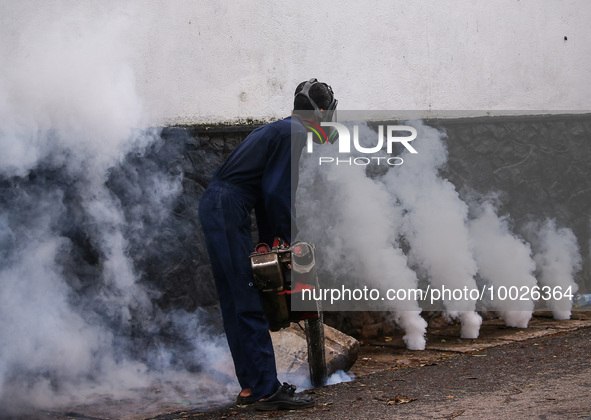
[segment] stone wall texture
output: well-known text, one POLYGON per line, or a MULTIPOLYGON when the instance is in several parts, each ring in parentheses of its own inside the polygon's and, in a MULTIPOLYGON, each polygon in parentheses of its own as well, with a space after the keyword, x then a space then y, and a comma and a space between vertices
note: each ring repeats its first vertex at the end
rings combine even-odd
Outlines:
POLYGON ((502 204, 499 213, 510 215, 516 233, 527 236, 523 228, 526 223, 547 218, 555 219, 558 226, 570 228, 577 236, 585 267, 577 276, 577 280, 583 291, 590 291, 590 252, 589 248, 591 219, 591 117, 587 115, 480 118, 434 122, 435 126, 443 127, 448 135, 449 164, 445 174, 463 196, 471 188, 481 193, 500 192, 502 204))
MULTIPOLYGON (((108 173, 107 186, 114 199, 109 201, 119 208, 124 219, 122 231, 126 245, 125 253, 133 263, 137 280, 150 290, 150 298, 165 312, 176 310, 193 312, 199 308, 208 308, 213 324, 220 322, 216 307, 217 297, 198 215, 199 198, 207 186, 214 171, 232 151, 257 125, 221 126, 183 126, 162 128, 156 141, 146 150, 128 155, 108 173), (153 198, 167 194, 152 194, 151 190, 176 186, 180 194, 169 194, 171 199, 153 198)), ((591 232, 591 114, 577 115, 487 117, 429 120, 424 122, 445 132, 449 161, 440 174, 452 182, 465 202, 475 190, 478 194, 497 193, 500 199, 499 215, 509 215, 515 233, 527 241, 525 226, 528 222, 555 218, 557 227, 571 229, 577 237, 584 266, 575 276, 581 292, 591 293, 591 258, 589 249, 591 232)), ((111 290, 103 268, 109 257, 107 248, 101 247, 101 234, 97 233, 95 220, 81 200, 79 181, 67 169, 51 161, 38 165, 28 176, 0 179, 0 195, 7 217, 0 218, 3 262, 8 268, 16 255, 15 244, 25 241, 30 223, 38 225, 44 214, 56 214, 49 227, 55 235, 68 243, 56 262, 63 278, 71 289, 67 296, 77 308, 93 308, 90 314, 99 313, 113 323, 111 312, 96 295, 111 290)), ((326 320, 347 333, 362 332, 365 317, 350 318, 327 314, 326 320)))
MULTIPOLYGON (((512 220, 514 232, 525 237, 524 225, 530 221, 554 218, 558 226, 571 228, 578 239, 584 265, 576 278, 582 292, 591 290, 589 245, 591 217, 591 115, 577 115, 487 117, 429 120, 424 122, 446 132, 449 158, 447 168, 441 173, 455 185, 462 198, 466 198, 473 191, 483 194, 498 193, 501 199, 500 215, 508 214, 512 220)), ((181 307, 191 309, 216 302, 212 278, 197 215, 199 197, 206 187, 214 170, 228 154, 256 126, 196 126, 192 127, 166 127, 161 134, 166 144, 151 158, 162 161, 169 167, 178 166, 183 174, 183 191, 170 222, 173 226, 165 231, 166 255, 159 258, 160 266, 154 266, 150 277, 164 293, 160 300, 164 307, 181 307)))

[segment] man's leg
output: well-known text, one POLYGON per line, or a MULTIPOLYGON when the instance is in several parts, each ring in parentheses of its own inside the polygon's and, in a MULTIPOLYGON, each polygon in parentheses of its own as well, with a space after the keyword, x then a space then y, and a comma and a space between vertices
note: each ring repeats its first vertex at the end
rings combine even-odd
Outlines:
POLYGON ((219 297, 227 339, 231 350, 237 376, 242 388, 252 388, 252 397, 257 399, 272 394, 280 385, 277 379, 274 354, 267 323, 263 313, 258 290, 254 286, 248 256, 251 252, 252 242, 250 231, 250 216, 241 203, 227 191, 218 191, 205 193, 200 204, 200 217, 205 234, 219 297))

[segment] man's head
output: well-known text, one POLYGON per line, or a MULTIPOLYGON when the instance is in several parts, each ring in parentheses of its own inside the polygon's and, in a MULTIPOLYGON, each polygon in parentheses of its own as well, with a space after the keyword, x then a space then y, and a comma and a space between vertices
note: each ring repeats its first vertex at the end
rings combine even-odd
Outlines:
POLYGON ((314 78, 307 81, 301 82, 297 87, 294 94, 294 112, 306 119, 316 118, 317 122, 326 121, 332 121, 335 110, 338 102, 335 97, 331 87, 325 83, 321 83, 314 78))

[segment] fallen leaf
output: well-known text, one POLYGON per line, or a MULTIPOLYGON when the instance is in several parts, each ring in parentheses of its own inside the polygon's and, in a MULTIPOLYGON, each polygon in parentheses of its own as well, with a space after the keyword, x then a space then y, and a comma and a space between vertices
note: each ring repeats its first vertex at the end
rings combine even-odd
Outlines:
POLYGON ((393 399, 389 400, 388 400, 386 404, 389 405, 397 405, 407 403, 409 403, 416 400, 416 398, 411 398, 404 396, 398 396, 393 399))

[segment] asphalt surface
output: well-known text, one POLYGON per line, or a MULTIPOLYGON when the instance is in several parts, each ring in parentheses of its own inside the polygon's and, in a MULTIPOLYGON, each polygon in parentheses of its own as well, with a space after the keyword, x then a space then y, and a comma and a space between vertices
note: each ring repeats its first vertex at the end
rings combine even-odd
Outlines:
MULTIPOLYGON (((459 418, 474 419, 591 419, 591 327, 584 326, 558 331, 547 328, 547 334, 471 350, 440 352, 435 356, 419 359, 371 373, 363 374, 353 381, 306 391, 314 396, 316 404, 313 408, 295 411, 259 412, 251 407, 238 407, 230 405, 205 411, 181 411, 157 416, 152 419, 248 419, 253 418, 318 419, 450 419, 459 418)), ((384 351, 388 351, 388 346, 383 346, 384 351)), ((519 331, 511 330, 517 336, 519 331)))
POLYGON ((479 339, 460 339, 460 326, 431 319, 427 335, 427 348, 422 351, 407 350, 400 336, 375 338, 362 343, 357 363, 351 369, 355 377, 352 381, 305 391, 314 397, 316 404, 312 408, 294 411, 258 412, 252 406, 238 407, 232 404, 231 396, 219 399, 214 404, 199 400, 199 392, 192 391, 184 398, 167 396, 158 386, 144 390, 134 398, 108 394, 89 403, 60 409, 40 409, 6 417, 0 408, 0 420, 100 420, 253 419, 277 418, 294 419, 446 419, 591 419, 591 311, 579 311, 569 320, 553 320, 551 314, 537 313, 526 328, 507 328, 501 319, 486 319, 481 326, 479 339))

